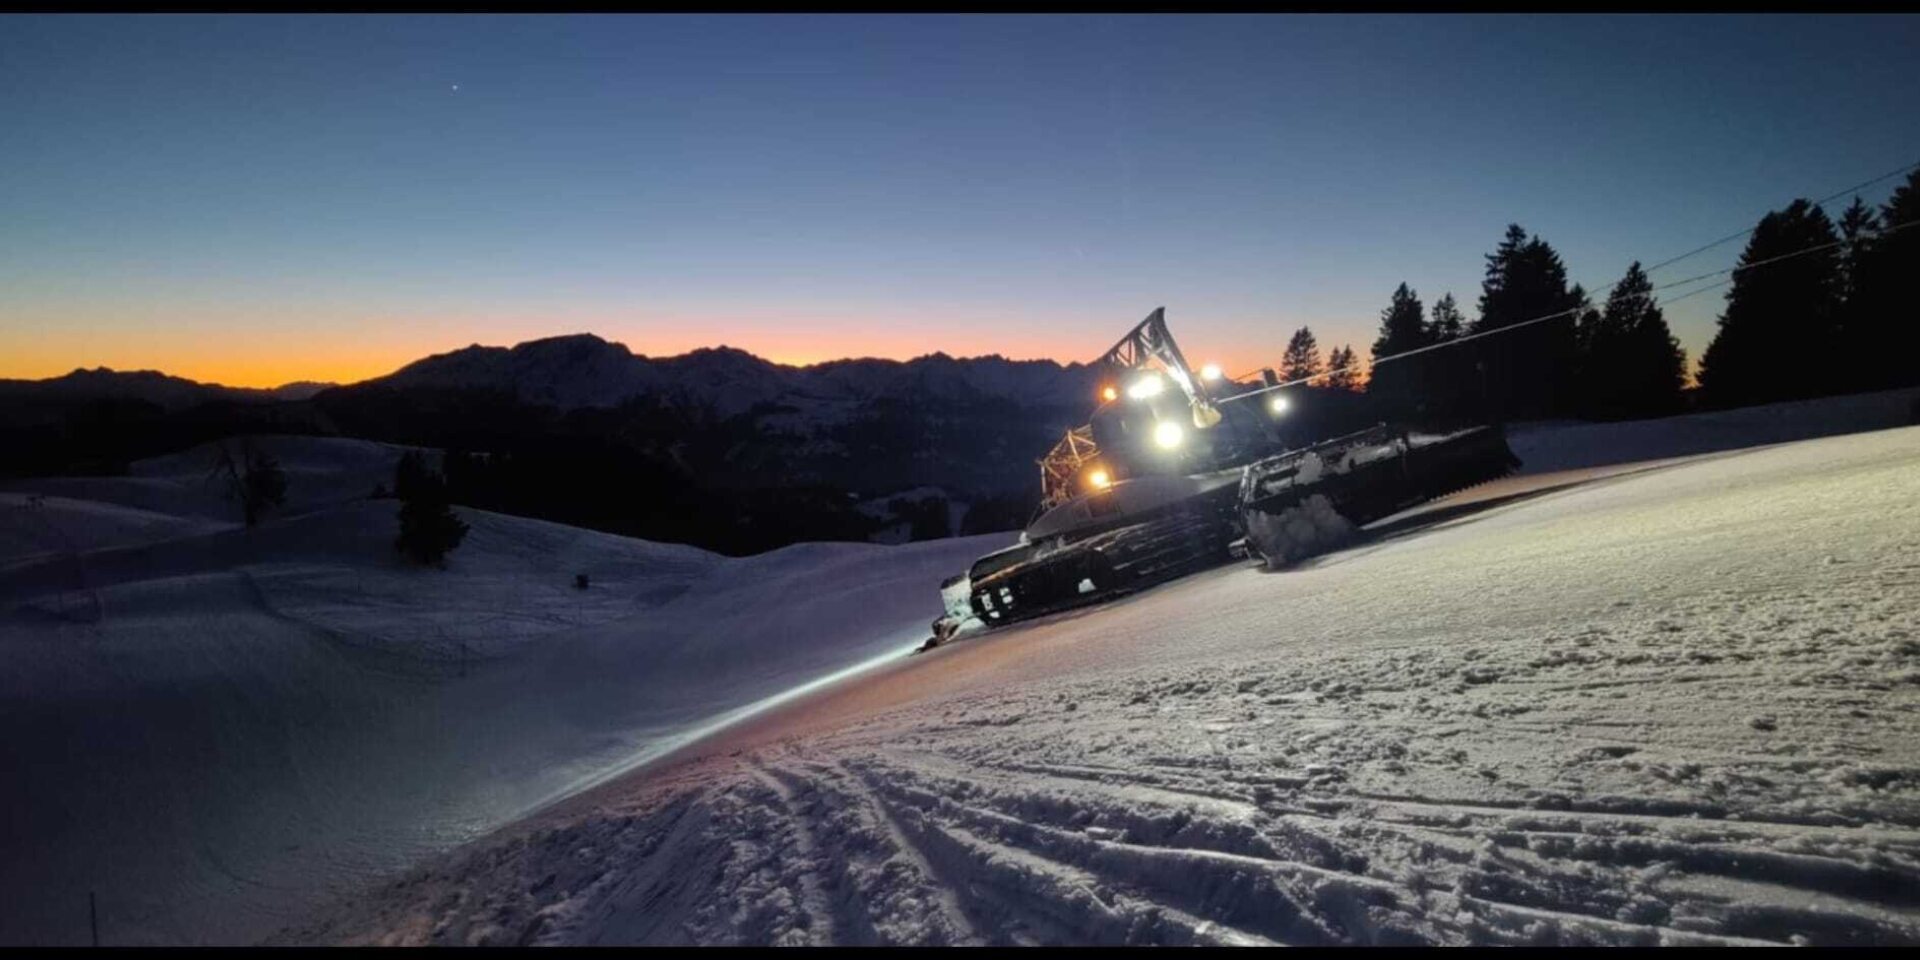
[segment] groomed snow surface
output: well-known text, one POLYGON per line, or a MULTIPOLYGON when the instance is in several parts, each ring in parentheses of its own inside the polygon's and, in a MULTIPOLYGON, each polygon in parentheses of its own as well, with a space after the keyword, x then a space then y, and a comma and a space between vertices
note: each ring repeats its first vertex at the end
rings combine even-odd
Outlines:
MULTIPOLYGON (((1661 458, 1683 454, 1676 430, 1722 437, 1741 420, 1718 414, 1718 427, 1691 420, 1522 432, 1517 453, 1557 472, 1494 483, 1415 515, 1383 521, 1356 545, 1284 572, 1223 568, 1103 607, 977 637, 886 667, 723 733, 367 891, 278 936, 277 942, 511 944, 701 943, 1878 944, 1920 943, 1920 427, 1745 449, 1595 470, 1605 460, 1561 432, 1614 431, 1618 447, 1661 458)), ((1763 408, 1745 413, 1759 437, 1777 424, 1763 408)))
MULTIPOLYGON (((350 441, 352 469, 263 526, 242 532, 194 480, 202 452, 123 481, 41 481, 8 489, 0 559, 0 796, 6 803, 0 943, 85 943, 88 891, 98 894, 102 942, 463 943, 1916 943, 1920 926, 1920 428, 1906 428, 1910 391, 1635 424, 1539 426, 1514 435, 1528 472, 1371 526, 1350 546, 1279 573, 1231 566, 1098 607, 974 637, 793 697, 795 690, 916 644, 939 609, 938 582, 1009 537, 890 546, 806 544, 742 560, 463 509, 474 530, 444 572, 409 569, 392 558, 393 502, 358 500, 399 451, 350 441), (1851 429, 1877 432, 1754 447, 1851 429)), ((278 437, 297 492, 341 450, 292 456, 304 441, 278 437)))

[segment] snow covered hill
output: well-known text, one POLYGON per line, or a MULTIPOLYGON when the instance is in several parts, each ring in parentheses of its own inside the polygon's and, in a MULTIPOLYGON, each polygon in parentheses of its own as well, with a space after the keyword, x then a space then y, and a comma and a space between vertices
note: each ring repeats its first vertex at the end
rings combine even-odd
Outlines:
POLYGON ((399 449, 365 442, 283 437, 261 441, 288 467, 291 505, 278 517, 246 531, 204 478, 205 449, 137 464, 133 477, 34 481, 0 498, 0 805, 7 809, 0 861, 0 943, 85 943, 87 893, 96 893, 105 943, 247 943, 298 917, 318 901, 518 817, 541 803, 644 761, 706 725, 852 665, 913 646, 938 612, 937 582, 1008 538, 997 536, 905 546, 812 543, 742 560, 463 508, 472 531, 442 572, 401 565, 392 551, 395 502, 364 499, 376 478, 388 479, 399 449))
MULTIPOLYGON (((218 473, 219 453, 216 444, 204 444, 184 451, 133 463, 125 476, 28 478, 8 483, 0 494, 0 570, 38 562, 41 578, 52 577, 71 589, 81 586, 73 554, 150 544, 237 528, 241 507, 229 498, 225 479, 218 473)), ((323 507, 364 500, 377 484, 391 484, 395 465, 407 447, 351 439, 267 436, 254 439, 255 448, 276 458, 288 480, 282 515, 295 515, 323 507)))
MULTIPOLYGON (((220 453, 216 444, 204 444, 181 452, 134 462, 125 476, 39 477, 19 480, 6 484, 7 503, 25 507, 25 499, 39 494, 48 505, 87 503, 222 524, 236 524, 240 518, 240 506, 229 498, 226 479, 218 472, 220 453)), ((267 436, 252 439, 255 448, 277 460, 288 480, 282 516, 365 499, 377 485, 392 485, 395 464, 409 447, 345 438, 267 436)), ((83 538, 75 542, 88 549, 122 545, 119 541, 83 538)), ((10 559, 0 554, 0 565, 10 559)))
MULTIPOLYGON (((1547 430, 1519 443, 1578 468, 1521 479, 1511 495, 1472 491, 1415 523, 1391 519, 1364 543, 1281 574, 1227 567, 1117 602, 952 644, 770 712, 341 903, 276 940, 339 943, 1596 943, 1601 944, 1920 943, 1920 426, 1598 469, 1547 430)), ((1669 421, 1604 427, 1632 449, 1680 451, 1672 434, 1710 428, 1669 421)))

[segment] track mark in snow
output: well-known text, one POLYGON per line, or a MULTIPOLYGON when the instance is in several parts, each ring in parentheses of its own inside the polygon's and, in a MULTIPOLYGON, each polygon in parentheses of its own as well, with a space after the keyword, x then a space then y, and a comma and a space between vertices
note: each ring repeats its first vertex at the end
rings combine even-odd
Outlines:
MULTIPOLYGON (((574 925, 593 932, 593 943, 648 943, 693 938, 686 919, 695 912, 703 893, 702 884, 711 882, 718 869, 714 858, 701 848, 712 825, 711 793, 694 789, 676 797, 667 810, 667 822, 629 852, 623 850, 623 859, 630 857, 626 869, 612 868, 612 884, 580 913, 574 925)), ((547 940, 567 943, 563 930, 555 929, 547 940)))
POLYGON ((970 912, 999 914, 1003 935, 1013 943, 1079 943, 1270 944, 1276 941, 1213 919, 1203 918, 1171 905, 1163 898, 1144 898, 1085 865, 1059 858, 1057 848, 1029 843, 1001 828, 1004 824, 965 815, 965 810, 922 791, 902 787, 866 772, 880 803, 896 810, 918 839, 918 844, 946 867, 974 903, 970 912))
POLYGON ((1151 900, 1171 909, 1174 905, 1208 921, 1262 935, 1279 942, 1314 943, 1343 942, 1347 939, 1288 889, 1302 876, 1323 884, 1349 884, 1380 893, 1381 889, 1369 881, 1308 864, 1279 859, 1274 850, 1246 828, 1216 831, 1217 822, 1192 817, 1190 798, 1178 807, 1155 806, 1156 816, 1129 812, 1154 803, 1137 795, 1096 809, 1052 802, 1044 796, 970 787, 965 780, 920 781, 906 777, 875 781, 888 803, 914 810, 931 829, 957 831, 1000 852, 1054 864, 1062 870, 1088 874, 1104 884, 1140 893, 1151 891, 1151 900))
POLYGON ((815 945, 849 942, 857 943, 864 939, 837 939, 836 934, 850 937, 854 931, 840 931, 842 911, 833 904, 823 877, 823 856, 813 836, 811 813, 801 809, 795 798, 796 788, 787 781, 790 775, 755 763, 757 779, 775 794, 777 806, 784 815, 779 825, 784 845, 791 848, 796 866, 786 874, 796 878, 801 890, 800 903, 802 922, 797 926, 806 933, 806 942, 815 945))
POLYGON ((965 909, 954 888, 902 828, 885 804, 868 788, 862 778, 838 764, 813 764, 809 768, 830 777, 835 787, 844 790, 848 804, 860 811, 858 819, 871 826, 875 853, 886 853, 874 875, 876 889, 868 891, 869 903, 900 897, 904 886, 908 903, 923 902, 932 908, 925 927, 933 942, 948 944, 978 944, 986 942, 965 909))

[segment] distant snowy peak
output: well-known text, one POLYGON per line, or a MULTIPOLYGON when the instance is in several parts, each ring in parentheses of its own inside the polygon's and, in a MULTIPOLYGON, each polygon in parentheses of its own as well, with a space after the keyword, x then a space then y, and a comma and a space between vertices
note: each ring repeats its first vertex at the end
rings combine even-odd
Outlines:
POLYGON ((521 399, 565 408, 615 406, 636 398, 649 396, 706 407, 729 417, 765 403, 865 403, 883 399, 953 401, 992 399, 1047 405, 1083 402, 1092 383, 1093 369, 1083 364, 1062 365, 1050 360, 1013 361, 997 355, 958 359, 939 352, 905 361, 870 358, 835 360, 807 366, 782 365, 732 347, 703 348, 677 356, 652 358, 632 353, 626 346, 588 333, 525 342, 509 348, 476 345, 422 359, 371 383, 399 387, 505 389, 521 399))

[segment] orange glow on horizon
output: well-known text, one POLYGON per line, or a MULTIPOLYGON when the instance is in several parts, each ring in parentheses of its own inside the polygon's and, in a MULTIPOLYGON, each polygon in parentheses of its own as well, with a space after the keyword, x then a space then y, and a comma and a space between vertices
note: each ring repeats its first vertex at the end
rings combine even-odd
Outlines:
MULTIPOLYGON (((1087 322, 1072 326, 1047 318, 1030 318, 1022 336, 998 340, 971 317, 916 316, 912 324, 865 318, 783 318, 772 308, 742 316, 571 317, 560 324, 519 317, 395 317, 283 315, 273 327, 257 329, 238 319, 141 317, 138 324, 41 317, 35 336, 0 333, 0 379, 43 379, 63 376, 77 369, 151 370, 204 383, 266 389, 300 381, 351 383, 387 375, 417 360, 478 344, 505 347, 532 340, 589 331, 656 360, 725 344, 778 364, 804 366, 838 359, 869 358, 903 361, 936 353, 964 359, 995 354, 1014 360, 1053 360, 1060 363, 1091 362, 1109 343, 1105 330, 1086 335, 1087 322)), ((1277 364, 1280 348, 1230 349, 1207 352, 1231 373, 1277 364)))
MULTIPOLYGON (((0 379, 47 379, 101 367, 121 372, 151 370, 204 383, 253 388, 270 388, 301 381, 348 383, 384 376, 425 357, 461 350, 475 343, 503 347, 567 333, 560 331, 522 336, 456 338, 456 342, 408 342, 359 345, 338 337, 313 343, 280 345, 245 342, 210 342, 191 337, 187 343, 132 340, 105 342, 93 337, 72 340, 45 338, 0 349, 0 379)), ((782 336, 763 346, 755 338, 719 336, 713 342, 650 343, 604 331, 591 331, 640 355, 658 359, 722 345, 744 350, 779 365, 805 366, 838 359, 871 358, 903 361, 935 353, 967 358, 996 353, 1014 360, 1052 359, 1072 363, 1076 351, 982 346, 969 350, 950 345, 899 339, 886 343, 851 337, 841 342, 790 343, 782 336)))
POLYGON ((357 352, 347 348, 307 347, 286 355, 269 355, 253 350, 229 347, 225 349, 184 346, 156 349, 128 348, 80 351, 39 343, 36 349, 13 349, 0 362, 0 379, 44 379, 64 376, 78 369, 106 368, 119 372, 154 371, 207 384, 253 388, 270 388, 301 381, 348 383, 385 375, 424 355, 392 351, 357 352))

